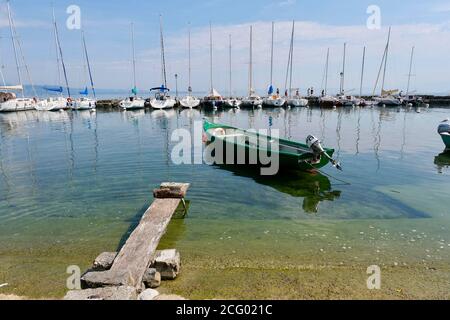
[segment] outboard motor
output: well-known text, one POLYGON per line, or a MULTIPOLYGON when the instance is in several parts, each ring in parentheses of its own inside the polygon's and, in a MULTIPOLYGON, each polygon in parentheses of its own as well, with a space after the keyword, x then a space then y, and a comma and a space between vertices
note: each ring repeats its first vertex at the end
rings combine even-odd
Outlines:
POLYGON ((446 119, 439 125, 438 129, 438 133, 441 134, 446 133, 450 134, 450 120, 448 119, 446 119))
POLYGON ((334 167, 338 168, 337 169, 342 171, 342 168, 339 162, 331 158, 325 151, 321 144, 320 140, 315 137, 311 135, 307 137, 306 142, 308 146, 316 156, 324 156, 328 158, 334 167))

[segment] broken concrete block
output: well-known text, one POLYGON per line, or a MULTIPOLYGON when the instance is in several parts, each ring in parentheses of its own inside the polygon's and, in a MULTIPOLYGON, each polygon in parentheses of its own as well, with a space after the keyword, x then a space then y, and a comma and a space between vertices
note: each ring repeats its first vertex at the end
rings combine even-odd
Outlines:
POLYGON ((153 289, 158 288, 161 284, 161 275, 157 270, 153 268, 149 268, 144 275, 143 280, 143 282, 146 288, 150 288, 153 289))
POLYGON ((153 289, 146 289, 138 296, 138 300, 148 301, 152 300, 156 300, 154 299, 159 296, 159 292, 153 289))
POLYGON ((85 300, 136 300, 137 296, 137 292, 136 288, 125 286, 118 287, 109 287, 93 289, 81 290, 73 290, 68 292, 64 298, 64 300, 77 300, 75 301, 85 300))
POLYGON ((150 268, 155 268, 161 275, 161 280, 174 280, 178 275, 180 271, 181 263, 180 253, 175 249, 156 251, 155 259, 150 268))
POLYGON ((117 255, 117 252, 104 252, 99 255, 94 261, 92 269, 94 271, 105 271, 111 269, 112 266, 115 259, 117 255))

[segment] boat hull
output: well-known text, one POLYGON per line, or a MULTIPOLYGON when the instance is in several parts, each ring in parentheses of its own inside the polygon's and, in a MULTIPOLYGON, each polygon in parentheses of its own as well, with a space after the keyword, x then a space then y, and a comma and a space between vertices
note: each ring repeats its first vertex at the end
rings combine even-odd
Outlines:
POLYGON ((309 101, 307 99, 299 98, 295 98, 291 99, 288 99, 286 102, 287 105, 293 107, 304 107, 308 106, 309 101))
POLYGON ((96 109, 96 101, 94 100, 89 99, 85 99, 83 100, 78 100, 74 101, 71 105, 71 108, 74 110, 82 111, 83 110, 91 110, 96 109))
POLYGON ((151 107, 154 109, 162 110, 163 109, 170 109, 174 107, 176 103, 176 100, 171 98, 166 98, 168 99, 161 100, 155 99, 151 99, 150 102, 151 107))
POLYGON ((440 134, 440 135, 445 145, 446 149, 446 150, 450 150, 450 133, 444 133, 440 134))
POLYGON ((241 107, 242 103, 240 100, 236 99, 227 99, 229 100, 225 100, 225 106, 231 108, 235 108, 237 109, 241 107))
POLYGON ((191 96, 188 96, 180 100, 180 105, 184 108, 188 108, 192 109, 193 108, 197 108, 200 104, 200 100, 196 98, 191 96))
POLYGON ((273 108, 276 107, 282 107, 286 104, 286 100, 282 98, 265 98, 263 102, 263 107, 273 108))
POLYGON ((32 99, 12 99, 4 102, 0 103, 0 112, 10 112, 23 111, 34 110, 36 106, 36 101, 32 99))
POLYGON ((57 111, 69 109, 68 103, 66 99, 62 98, 48 98, 48 99, 40 101, 36 104, 35 109, 39 111, 57 111))
POLYGON ((133 110, 144 109, 145 107, 145 100, 141 99, 136 99, 132 100, 122 100, 120 103, 120 107, 125 110, 133 110))

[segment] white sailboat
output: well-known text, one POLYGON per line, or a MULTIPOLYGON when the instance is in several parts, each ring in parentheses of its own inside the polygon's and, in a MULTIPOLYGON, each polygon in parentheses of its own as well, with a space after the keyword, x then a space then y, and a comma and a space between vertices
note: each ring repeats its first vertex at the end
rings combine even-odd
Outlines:
POLYGON ((160 16, 160 32, 161 54, 161 73, 162 83, 161 87, 153 88, 150 90, 156 92, 155 97, 150 100, 150 105, 155 109, 169 109, 174 107, 176 103, 176 100, 168 95, 169 90, 167 86, 166 68, 165 61, 164 40, 163 33, 162 20, 162 16, 160 16))
POLYGON ((93 97, 94 98, 89 98, 89 91, 86 85, 84 91, 79 92, 83 97, 76 99, 70 105, 72 109, 77 110, 94 110, 96 107, 96 97, 93 79, 90 63, 89 57, 85 40, 84 31, 82 31, 82 47, 85 64, 84 65, 84 70, 85 80, 87 84, 87 76, 89 76, 89 80, 93 97))
POLYGON ((192 109, 193 108, 197 108, 200 104, 200 100, 192 95, 191 76, 191 33, 190 24, 189 27, 189 37, 188 41, 189 61, 189 80, 188 95, 180 100, 180 105, 184 108, 188 108, 192 109))
POLYGON ((268 97, 266 97, 263 101, 263 105, 267 107, 283 107, 286 102, 286 100, 280 96, 279 89, 277 89, 276 93, 274 92, 273 81, 273 75, 274 53, 274 22, 272 22, 272 26, 271 57, 270 82, 270 84, 268 92, 268 97))
POLYGON ((288 95, 286 98, 286 104, 291 107, 306 107, 310 101, 300 96, 299 89, 293 89, 292 86, 293 69, 294 47, 295 24, 295 21, 293 21, 292 29, 291 42, 289 56, 288 61, 288 65, 286 79, 286 88, 287 86, 287 81, 289 76, 289 86, 288 95), (295 90, 295 94, 292 94, 294 90, 295 90))
MULTIPOLYGON (((7 1, 7 9, 8 13, 9 25, 14 53, 18 77, 19 85, 15 85, 11 86, 7 85, 5 79, 3 72, 0 67, 1 78, 3 82, 3 86, 0 86, 0 92, 4 91, 0 98, 0 112, 8 112, 21 111, 34 110, 37 103, 37 98, 26 98, 24 95, 24 89, 22 81, 22 77, 19 64, 19 59, 17 49, 17 44, 21 52, 22 60, 25 62, 24 56, 16 31, 12 15, 9 1, 7 1), (22 96, 18 99, 16 94, 10 91, 20 91, 22 96)), ((30 82, 31 84, 31 79, 27 64, 24 62, 30 82)))
POLYGON ((57 75, 58 79, 58 87, 44 87, 49 92, 53 92, 58 93, 58 96, 48 96, 47 99, 39 101, 36 107, 36 110, 41 111, 56 111, 68 109, 71 102, 72 102, 69 84, 68 82, 67 73, 64 61, 63 56, 55 14, 54 9, 53 10, 53 24, 56 54, 57 75), (61 85, 61 79, 60 68, 61 66, 64 75, 68 98, 64 98, 62 95, 63 91, 63 87, 61 85))
POLYGON ((220 93, 215 89, 214 90, 213 79, 213 46, 212 25, 210 21, 210 89, 209 94, 205 97, 204 97, 202 101, 202 105, 208 108, 216 109, 224 104, 224 100, 220 93))
POLYGON ((139 97, 138 98, 137 92, 138 93, 136 77, 136 67, 135 48, 134 29, 134 25, 132 22, 131 27, 132 52, 132 59, 133 81, 133 88, 131 91, 133 95, 121 101, 119 104, 120 107, 125 110, 131 110, 144 109, 145 107, 145 100, 139 97))
POLYGON ((348 95, 345 90, 345 82, 346 60, 346 43, 344 43, 343 65, 342 71, 340 75, 340 92, 337 96, 338 101, 336 106, 349 107, 355 106, 359 104, 359 99, 351 95, 348 95))
POLYGON ((376 87, 377 89, 379 78, 384 64, 383 76, 382 79, 381 94, 379 97, 375 97, 372 99, 382 106, 400 106, 404 101, 399 97, 397 95, 399 91, 398 89, 392 90, 385 90, 385 82, 387 67, 388 58, 390 45, 391 27, 389 29, 387 42, 378 74, 376 82, 373 93, 373 97, 375 95, 376 87))
POLYGON ((249 92, 248 97, 244 98, 242 101, 242 106, 255 108, 253 107, 261 107, 263 102, 260 96, 258 96, 253 88, 253 29, 251 25, 250 28, 250 52, 249 73, 249 92))
POLYGON ((330 49, 328 48, 327 52, 325 68, 325 72, 324 79, 325 83, 324 88, 323 88, 321 97, 319 99, 319 105, 323 108, 332 108, 336 107, 337 102, 337 98, 332 96, 328 95, 327 91, 328 87, 328 79, 329 65, 329 61, 330 49))
POLYGON ((230 71, 229 78, 229 95, 228 99, 225 100, 225 104, 227 107, 239 109, 242 103, 242 101, 234 97, 233 98, 232 89, 232 42, 231 35, 229 35, 229 73, 230 71))
POLYGON ((403 103, 408 106, 417 106, 423 104, 424 104, 424 102, 422 98, 417 96, 414 94, 415 92, 410 91, 411 87, 411 77, 413 76, 412 71, 415 48, 413 45, 411 52, 410 63, 409 68, 408 81, 407 86, 406 95, 403 100, 403 103))

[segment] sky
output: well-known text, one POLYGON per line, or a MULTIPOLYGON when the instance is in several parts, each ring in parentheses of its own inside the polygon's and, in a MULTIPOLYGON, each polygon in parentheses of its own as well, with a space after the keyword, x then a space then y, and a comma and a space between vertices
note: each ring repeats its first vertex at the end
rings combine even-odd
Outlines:
MULTIPOLYGON (((168 84, 170 88, 175 89, 175 74, 178 74, 178 84, 180 92, 188 87, 188 27, 190 22, 192 35, 192 85, 195 92, 207 92, 210 86, 209 49, 209 23, 212 23, 214 48, 213 76, 215 88, 225 95, 229 93, 229 35, 232 39, 232 94, 244 95, 248 87, 249 63, 249 28, 253 25, 253 52, 254 88, 263 95, 270 81, 271 22, 275 21, 274 77, 273 85, 284 90, 292 24, 295 19, 294 64, 293 86, 305 93, 307 87, 322 88, 327 48, 330 48, 329 89, 336 91, 339 86, 339 75, 342 69, 343 47, 347 42, 345 87, 350 93, 359 94, 363 46, 367 49, 363 91, 370 94, 375 84, 390 26, 392 27, 391 48, 387 67, 386 88, 406 90, 412 45, 415 49, 411 88, 421 93, 450 94, 450 1, 436 0, 369 0, 314 1, 296 0, 176 0, 156 1, 133 0, 123 1, 54 0, 55 13, 60 32, 62 48, 71 87, 85 87, 85 81, 80 30, 70 30, 65 26, 69 15, 66 11, 70 5, 80 6, 81 26, 85 33, 96 87, 106 89, 131 89, 132 83, 130 24, 134 22, 138 88, 143 91, 161 84, 159 25, 159 14, 163 16, 168 84), (366 24, 371 15, 367 8, 374 5, 380 9, 380 29, 369 29, 366 24)), ((57 85, 56 54, 52 26, 52 0, 10 0, 13 16, 33 82, 42 85, 57 85)), ((6 81, 11 84, 17 82, 17 78, 6 10, 6 0, 0 0, 0 58, 6 81)))

